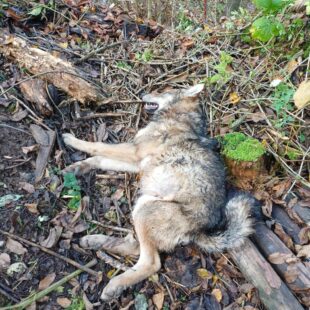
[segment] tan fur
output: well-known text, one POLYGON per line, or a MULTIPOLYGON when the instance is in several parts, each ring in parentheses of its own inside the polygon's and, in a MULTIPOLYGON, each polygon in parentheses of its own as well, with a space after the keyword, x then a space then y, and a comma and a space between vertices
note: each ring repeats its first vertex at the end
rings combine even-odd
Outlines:
POLYGON ((132 143, 111 144, 86 142, 78 139, 70 134, 63 134, 64 141, 67 145, 95 156, 65 168, 65 172, 72 171, 76 173, 83 173, 95 168, 106 170, 137 172, 141 173, 141 195, 137 201, 132 214, 134 226, 139 243, 130 239, 122 239, 98 235, 82 237, 81 246, 88 248, 97 249, 101 248, 121 255, 136 255, 140 252, 139 260, 134 267, 122 274, 112 279, 103 291, 101 298, 106 301, 119 295, 123 289, 148 277, 159 270, 161 265, 159 255, 159 251, 172 251, 176 245, 194 242, 207 251, 218 251, 241 244, 244 238, 251 233, 251 221, 248 217, 251 203, 251 199, 237 198, 226 205, 225 178, 224 167, 217 153, 208 147, 208 138, 204 137, 199 101, 197 95, 203 89, 200 84, 185 90, 155 95, 150 94, 143 98, 159 104, 159 110, 155 115, 155 119, 146 127, 138 132, 132 143), (212 231, 217 231, 216 235, 212 235, 212 231))

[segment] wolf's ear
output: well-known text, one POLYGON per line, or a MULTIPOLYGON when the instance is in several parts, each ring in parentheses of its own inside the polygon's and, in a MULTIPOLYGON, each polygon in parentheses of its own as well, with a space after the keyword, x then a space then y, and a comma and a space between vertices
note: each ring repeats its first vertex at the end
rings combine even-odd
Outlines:
POLYGON ((194 97, 198 95, 204 88, 204 84, 197 84, 189 88, 182 91, 182 95, 185 97, 194 97))

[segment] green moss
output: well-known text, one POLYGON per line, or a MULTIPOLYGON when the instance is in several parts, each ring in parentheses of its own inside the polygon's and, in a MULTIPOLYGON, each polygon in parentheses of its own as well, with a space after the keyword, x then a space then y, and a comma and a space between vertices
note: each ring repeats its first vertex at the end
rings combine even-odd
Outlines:
POLYGON ((223 148, 222 153, 231 159, 241 161, 249 161, 253 162, 258 160, 266 151, 263 145, 256 139, 248 137, 241 133, 236 132, 227 134, 222 138, 222 142, 223 148))

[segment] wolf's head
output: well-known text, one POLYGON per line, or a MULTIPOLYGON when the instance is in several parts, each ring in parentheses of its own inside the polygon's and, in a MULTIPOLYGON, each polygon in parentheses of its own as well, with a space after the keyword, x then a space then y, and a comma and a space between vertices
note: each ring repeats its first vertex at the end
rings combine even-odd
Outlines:
POLYGON ((186 101, 197 98, 197 97, 204 87, 204 84, 197 84, 186 89, 178 90, 172 90, 165 92, 157 94, 153 93, 149 94, 143 96, 142 99, 145 103, 145 110, 150 113, 153 113, 168 109, 173 106, 179 104, 186 103, 186 101))

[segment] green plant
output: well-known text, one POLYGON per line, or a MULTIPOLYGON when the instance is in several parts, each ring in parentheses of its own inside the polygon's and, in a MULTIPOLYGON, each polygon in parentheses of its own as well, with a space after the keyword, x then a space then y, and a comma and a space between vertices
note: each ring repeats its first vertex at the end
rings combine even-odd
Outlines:
POLYGON ((253 0, 253 1, 257 8, 258 8, 265 12, 277 12, 279 11, 289 4, 292 3, 292 0, 253 0))
POLYGON ((72 173, 66 173, 64 176, 64 187, 62 193, 62 197, 65 198, 70 198, 68 205, 68 208, 73 210, 77 210, 80 204, 81 198, 81 191, 80 187, 74 174, 72 173))
POLYGON ((253 39, 258 40, 262 42, 267 42, 271 39, 285 33, 285 30, 283 24, 275 19, 273 16, 264 16, 254 21, 250 29, 250 32, 253 39))
POLYGON ((232 63, 233 59, 229 54, 225 52, 221 52, 220 55, 220 62, 216 65, 214 67, 217 71, 217 73, 210 78, 209 81, 212 84, 216 83, 220 81, 224 84, 228 81, 231 76, 231 73, 227 70, 228 65, 232 63))
POLYGON ((176 28, 176 30, 182 31, 185 32, 192 31, 195 26, 195 25, 194 21, 189 18, 185 13, 183 9, 177 16, 178 24, 176 28))
POLYGON ((230 133, 221 138, 220 140, 223 147, 222 152, 226 156, 231 159, 239 161, 249 161, 253 162, 258 160, 266 151, 264 147, 261 142, 256 139, 245 136, 243 133, 236 132, 230 133))
POLYGON ((294 119, 289 115, 288 115, 287 111, 292 111, 293 109, 292 99, 294 94, 294 90, 292 87, 285 83, 281 83, 276 87, 273 95, 272 96, 273 101, 272 106, 275 110, 277 115, 277 120, 276 120, 274 125, 276 128, 280 128, 284 126, 288 123, 292 121, 294 119))
POLYGON ((135 58, 139 61, 148 62, 152 60, 153 58, 153 54, 151 50, 147 49, 142 53, 136 53, 135 58))
POLYGON ((121 69, 129 70, 133 69, 132 68, 130 65, 123 61, 118 61, 116 64, 117 67, 121 69))
POLYGON ((85 304, 82 298, 77 296, 74 296, 71 301, 72 301, 70 306, 65 309, 69 310, 82 310, 86 309, 85 304))

